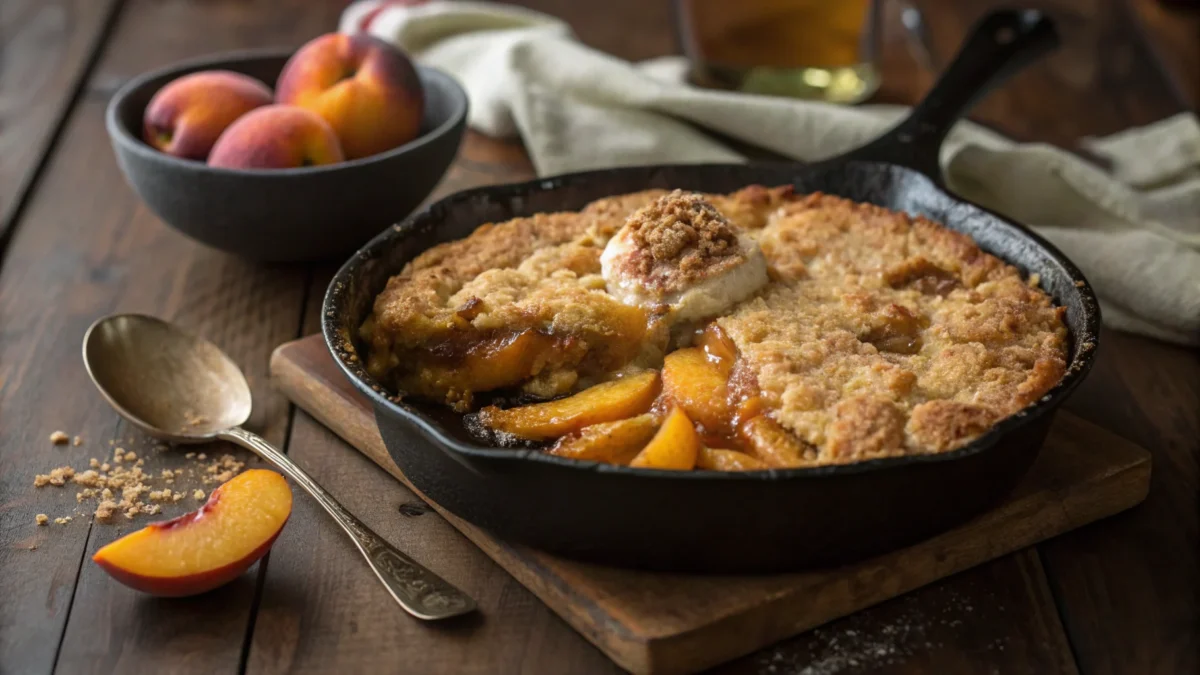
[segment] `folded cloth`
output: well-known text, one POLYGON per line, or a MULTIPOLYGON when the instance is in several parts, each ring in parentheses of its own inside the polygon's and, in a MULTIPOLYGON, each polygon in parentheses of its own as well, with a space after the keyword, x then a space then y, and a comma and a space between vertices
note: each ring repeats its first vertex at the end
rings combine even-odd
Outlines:
MULTIPOLYGON (((902 106, 843 106, 701 89, 685 83, 683 59, 672 56, 635 65, 579 44, 566 24, 548 15, 516 7, 465 1, 359 0, 344 10, 340 29, 348 33, 364 31, 400 46, 424 63, 447 71, 463 83, 470 99, 469 125, 485 135, 522 138, 539 175, 636 164, 745 161, 744 157, 705 129, 806 162, 831 157, 878 136, 907 112, 902 106)), ((1108 326, 1182 344, 1200 345, 1200 127, 1194 115, 1183 113, 1156 123, 1103 138, 1082 140, 1084 148, 1110 165, 1105 171, 1073 154, 1045 144, 1018 144, 969 121, 957 124, 944 145, 941 162, 946 184, 956 194, 1028 225, 1054 243, 1084 271, 1100 298, 1104 319, 1108 326)))

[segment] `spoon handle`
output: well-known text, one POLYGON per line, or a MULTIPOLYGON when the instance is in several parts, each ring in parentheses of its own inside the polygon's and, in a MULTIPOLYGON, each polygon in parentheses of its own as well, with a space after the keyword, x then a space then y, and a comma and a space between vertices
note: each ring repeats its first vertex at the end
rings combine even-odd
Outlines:
POLYGON ((470 612, 476 607, 474 601, 464 593, 389 544, 344 508, 326 491, 285 455, 260 436, 240 428, 233 428, 216 434, 221 438, 235 443, 251 451, 274 466, 294 482, 304 488, 338 523, 351 538, 377 576, 397 602, 409 613, 415 617, 426 620, 442 619, 470 612))

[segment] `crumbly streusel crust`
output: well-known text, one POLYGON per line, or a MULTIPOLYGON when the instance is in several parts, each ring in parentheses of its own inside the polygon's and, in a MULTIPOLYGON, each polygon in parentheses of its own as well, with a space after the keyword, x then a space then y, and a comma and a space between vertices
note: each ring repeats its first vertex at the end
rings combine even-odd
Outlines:
POLYGON ((1021 278, 1018 270, 981 251, 970 238, 927 220, 827 195, 806 195, 774 211, 755 235, 773 266, 774 280, 768 290, 716 321, 738 346, 740 359, 755 379, 777 421, 819 450, 821 464, 916 452, 940 452, 955 447, 1045 394, 1065 373, 1067 335, 1060 308, 1054 307, 1046 294, 1021 278))
MULTIPOLYGON (((678 253, 723 239, 702 224, 723 223, 720 214, 759 243, 770 265, 771 283, 716 322, 739 348, 738 381, 758 387, 777 421, 818 450, 818 464, 918 452, 939 452, 956 447, 1045 394, 1065 373, 1067 336, 1060 308, 1012 267, 981 251, 971 239, 927 220, 823 194, 793 195, 791 189, 751 186, 730 195, 705 195, 677 216, 700 221, 690 241, 650 241, 678 253)), ((369 367, 375 375, 412 394, 442 396, 452 403, 470 399, 457 389, 447 394, 446 371, 471 343, 526 332, 569 337, 570 345, 545 362, 525 386, 536 393, 561 393, 591 376, 663 353, 666 337, 646 312, 619 303, 606 292, 599 260, 605 244, 631 215, 663 196, 664 191, 648 191, 599 200, 579 212, 544 214, 479 227, 470 237, 426 250, 388 283, 362 333, 371 345, 369 367), (428 361, 450 365, 415 375, 404 365, 428 361)), ((653 239, 655 228, 649 222, 644 235, 653 239)))

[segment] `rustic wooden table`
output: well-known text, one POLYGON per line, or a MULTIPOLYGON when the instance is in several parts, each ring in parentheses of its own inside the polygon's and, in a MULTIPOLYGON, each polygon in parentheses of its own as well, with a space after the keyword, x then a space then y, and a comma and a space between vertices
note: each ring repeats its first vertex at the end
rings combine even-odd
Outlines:
MULTIPOLYGON (((236 672, 602 673, 617 668, 391 478, 270 389, 266 360, 276 344, 317 330, 317 308, 332 266, 260 266, 204 248, 163 226, 125 186, 108 145, 102 118, 107 99, 125 80, 152 67, 216 51, 267 45, 295 46, 333 27, 344 1, 329 0, 0 0, 0 418, 0 673, 86 672, 236 672), (280 445, 364 520, 480 600, 483 612, 473 620, 436 627, 412 622, 385 596, 333 524, 303 497, 268 560, 220 591, 183 600, 154 600, 115 584, 87 558, 131 527, 77 520, 65 526, 34 527, 34 514, 73 509, 73 492, 32 489, 33 474, 108 450, 104 440, 133 435, 88 384, 78 355, 82 332, 95 317, 115 311, 138 311, 172 319, 215 340, 247 369, 257 404, 252 426, 280 445), (87 439, 82 449, 51 449, 46 435, 60 428, 87 439)), ((1104 334, 1098 364, 1067 408, 1152 450, 1156 467, 1149 499, 1134 510, 959 575, 730 664, 719 672, 1166 673, 1198 672, 1200 361, 1192 351, 1109 331, 1104 334)), ((1078 139, 1152 121, 1198 103, 1200 16, 1147 0, 1035 0, 1058 17, 1067 42, 1062 52, 1021 74, 980 106, 975 117, 1016 137, 1074 148, 1078 139)), ((668 0, 529 0, 526 4, 566 17, 586 43, 635 60, 674 52, 668 0)), ((520 146, 471 134, 438 193, 532 175, 520 146)), ((882 101, 912 102, 928 87, 934 75, 909 54, 892 11, 882 101)), ((943 64, 987 3, 921 0, 931 30, 933 65, 943 64)))

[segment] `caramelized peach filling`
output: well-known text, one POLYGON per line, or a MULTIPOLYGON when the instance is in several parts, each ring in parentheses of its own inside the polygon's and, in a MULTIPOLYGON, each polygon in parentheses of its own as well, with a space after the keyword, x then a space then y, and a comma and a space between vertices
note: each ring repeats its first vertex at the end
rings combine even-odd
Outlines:
POLYGON ((646 468, 687 470, 696 468, 723 471, 736 471, 807 466, 816 464, 816 451, 765 414, 768 410, 749 371, 738 367, 737 348, 714 322, 695 336, 695 346, 676 350, 666 356, 661 373, 649 371, 597 385, 565 398, 512 408, 484 407, 475 418, 485 428, 520 439, 534 441, 557 440, 547 452, 561 457, 646 468))
MULTIPOLYGON (((583 360, 587 351, 586 345, 578 338, 551 336, 532 330, 498 336, 467 346, 447 342, 428 350, 424 358, 417 357, 422 366, 397 377, 401 390, 432 398, 445 398, 464 410, 470 407, 472 393, 512 387, 536 377, 569 370, 583 360)), ((568 389, 576 382, 572 376, 564 389, 568 389)), ((550 391, 551 396, 562 392, 550 391)))

